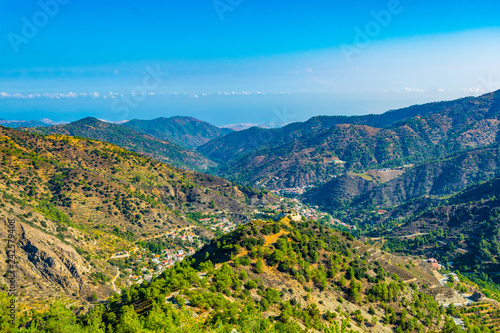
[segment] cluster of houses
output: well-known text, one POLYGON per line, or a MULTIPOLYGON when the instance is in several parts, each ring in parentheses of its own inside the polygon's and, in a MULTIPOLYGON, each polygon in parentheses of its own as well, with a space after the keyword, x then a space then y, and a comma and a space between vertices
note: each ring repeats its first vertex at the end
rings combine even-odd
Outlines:
POLYGON ((306 185, 308 186, 290 188, 286 188, 278 190, 271 190, 271 192, 277 195, 281 195, 285 194, 290 195, 300 195, 304 194, 307 190, 313 187, 312 185, 306 185))
MULTIPOLYGON (((286 207, 285 210, 281 209, 281 205, 270 205, 266 206, 266 209, 274 210, 282 215, 286 215, 291 209, 297 216, 304 217, 309 220, 317 221, 323 219, 328 218, 328 213, 322 212, 318 210, 320 208, 317 206, 310 207, 304 205, 297 199, 291 199, 286 202, 291 202, 291 207, 286 207)), ((265 213, 261 212, 260 214, 269 215, 275 215, 275 213, 265 213)))
POLYGON ((190 243, 194 243, 194 242, 199 236, 191 232, 182 234, 178 231, 174 230, 167 234, 166 235, 167 240, 169 238, 173 239, 178 238, 182 240, 190 242, 190 243))
POLYGON ((316 206, 311 207, 303 205, 298 199, 292 199, 291 201, 294 206, 293 209, 301 216, 307 218, 305 219, 316 221, 327 218, 329 217, 328 213, 322 212, 318 210, 319 208, 320 207, 316 206))
POLYGON ((329 214, 322 212, 320 212, 316 209, 318 207, 314 208, 310 208, 302 207, 298 212, 300 215, 305 217, 306 219, 316 221, 329 216, 327 215, 329 214))
MULTIPOLYGON (((174 249, 165 249, 162 254, 152 254, 151 257, 148 257, 140 255, 137 256, 137 263, 139 264, 143 262, 147 263, 151 262, 157 264, 158 266, 157 270, 155 271, 145 267, 142 269, 142 273, 146 281, 150 282, 154 274, 155 275, 159 275, 166 269, 173 267, 176 262, 182 262, 186 257, 195 254, 195 247, 189 247, 187 254, 183 249, 178 250, 174 249)), ((142 283, 142 276, 138 275, 134 275, 132 269, 125 269, 125 271, 129 273, 129 278, 133 281, 138 283, 142 283)))
POLYGON ((398 167, 392 168, 387 168, 379 169, 376 171, 383 172, 389 171, 404 170, 405 168, 409 168, 414 166, 414 164, 410 164, 406 165, 398 167))
MULTIPOLYGON (((155 271, 148 268, 143 268, 140 275, 134 274, 133 270, 129 268, 124 271, 128 273, 132 283, 142 283, 143 279, 150 282, 154 275, 159 275, 166 269, 173 267, 176 262, 182 262, 186 257, 194 254, 197 247, 201 246, 201 243, 197 242, 199 236, 189 231, 172 230, 164 236, 168 239, 179 239, 193 244, 193 247, 188 247, 186 252, 182 249, 166 249, 160 254, 153 253, 151 256, 138 255, 136 263, 153 263, 157 265, 157 270, 155 271)), ((203 218, 198 220, 216 231, 219 227, 225 234, 236 229, 236 225, 226 218, 203 218)), ((115 255, 116 256, 127 255, 126 250, 115 255)))
POLYGON ((341 221, 338 219, 334 219, 332 218, 330 222, 333 225, 337 224, 345 227, 349 230, 357 230, 357 227, 354 225, 350 225, 341 221))
POLYGON ((197 220, 200 222, 207 225, 208 226, 213 230, 215 231, 219 229, 225 234, 230 232, 236 229, 236 224, 235 224, 228 219, 226 218, 204 218, 197 220))
POLYGON ((432 258, 428 258, 430 259, 427 259, 427 262, 432 264, 433 268, 438 269, 442 269, 444 266, 438 263, 437 259, 432 258))

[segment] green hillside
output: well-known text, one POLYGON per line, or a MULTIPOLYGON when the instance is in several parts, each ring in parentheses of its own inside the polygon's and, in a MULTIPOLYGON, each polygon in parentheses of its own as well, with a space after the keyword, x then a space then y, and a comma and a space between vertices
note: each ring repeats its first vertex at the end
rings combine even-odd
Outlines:
MULTIPOLYGON (((105 142, 61 135, 44 136, 0 127, 0 220, 14 219, 18 234, 18 277, 24 288, 18 299, 26 304, 44 304, 49 298, 62 297, 85 302, 95 293, 98 298, 105 299, 114 291, 111 281, 117 274, 117 269, 109 259, 120 251, 136 251, 149 246, 148 242, 174 232, 193 235, 195 239, 186 249, 214 237, 215 230, 198 221, 202 216, 231 222, 236 225, 251 220, 257 206, 277 200, 262 192, 236 186, 220 178, 176 168, 105 142)), ((0 231, 4 236, 0 241, 3 249, 7 244, 8 223, 0 223, 0 231)), ((7 253, 0 252, 0 270, 5 271, 7 265, 7 253)), ((125 284, 129 276, 119 274, 115 280, 116 285, 125 284)), ((1 275, 0 284, 7 283, 8 275, 1 275)))
POLYGON ((211 168, 215 167, 215 163, 209 160, 198 153, 182 147, 169 141, 163 141, 148 135, 123 126, 101 121, 94 118, 88 117, 72 123, 68 124, 42 128, 27 128, 26 130, 36 133, 45 134, 59 134, 82 137, 92 139, 108 142, 119 146, 128 150, 143 154, 147 156, 172 165, 181 167, 196 171, 206 171, 211 168))
POLYGON ((439 303, 458 293, 447 287, 442 287, 433 275, 429 264, 387 254, 357 241, 347 234, 337 233, 312 222, 293 222, 286 218, 278 222, 258 221, 239 227, 234 232, 215 240, 203 249, 191 260, 187 260, 164 273, 152 282, 124 289, 110 298, 109 303, 95 306, 88 314, 77 317, 62 305, 55 305, 47 312, 33 312, 21 317, 18 325, 39 332, 217 332, 350 332, 408 332, 429 330, 443 332, 459 332, 447 312, 439 303))
POLYGON ((133 129, 139 132, 145 133, 163 141, 169 141, 190 149, 203 145, 213 139, 223 136, 232 132, 230 129, 217 127, 210 124, 191 117, 173 117, 169 118, 159 118, 152 120, 132 120, 123 124, 123 126, 133 129))

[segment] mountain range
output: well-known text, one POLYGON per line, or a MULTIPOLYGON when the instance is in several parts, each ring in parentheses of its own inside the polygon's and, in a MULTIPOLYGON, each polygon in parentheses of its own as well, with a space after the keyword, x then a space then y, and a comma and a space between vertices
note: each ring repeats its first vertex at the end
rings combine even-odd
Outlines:
POLYGON ((373 115, 349 117, 325 116, 313 118, 303 123, 294 123, 278 129, 268 129, 254 128, 233 133, 211 141, 196 149, 219 164, 218 175, 249 185, 265 186, 270 189, 275 189, 323 183, 333 176, 343 174, 348 171, 356 172, 376 168, 397 167, 420 162, 430 159, 441 158, 450 153, 473 147, 478 147, 497 142, 499 134, 500 91, 473 98, 466 98, 454 101, 426 104, 398 110, 390 111, 380 115, 373 115))
MULTIPOLYGON (((0 126, 0 216, 6 223, 0 224, 1 246, 6 249, 10 220, 14 222, 19 233, 17 278, 23 283, 18 299, 27 309, 40 308, 46 312, 31 312, 19 317, 17 327, 34 331, 137 332, 265 331, 270 332, 408 332, 419 331, 460 332, 452 317, 472 332, 494 332, 498 330, 500 291, 497 275, 500 256, 499 129, 500 91, 475 98, 414 106, 377 115, 349 117, 321 116, 275 129, 250 128, 235 133, 186 116, 115 124, 88 117, 72 123, 47 127, 23 127, 21 131, 0 126), (270 194, 266 189, 304 188, 313 184, 313 188, 292 200, 270 194), (445 271, 436 271, 437 263, 460 272, 458 282, 445 271), (48 300, 63 299, 47 309, 48 300), (331 230, 330 226, 344 230, 349 227, 352 233, 331 230), (317 216, 310 216, 313 205, 319 209, 317 216)), ((9 259, 5 252, 0 253, 1 268, 4 272, 9 259)), ((8 272, 0 277, 4 291, 9 278, 8 272)), ((11 301, 0 293, 1 305, 11 301)))
POLYGON ((377 168, 391 168, 423 162, 430 159, 443 158, 448 154, 470 148, 484 146, 498 141, 499 131, 500 91, 477 97, 469 97, 453 101, 432 103, 394 110, 378 115, 354 116, 322 116, 314 117, 305 122, 293 123, 278 129, 266 129, 257 127, 236 131, 217 127, 190 117, 159 118, 152 120, 133 120, 119 125, 100 122, 93 118, 87 118, 70 124, 29 130, 41 133, 62 133, 107 141, 137 152, 143 153, 171 164, 220 176, 245 185, 262 186, 268 189, 279 189, 323 184, 347 172, 362 172, 377 168))
POLYGON ((49 119, 44 118, 46 119, 36 120, 21 121, 17 120, 8 120, 0 119, 0 125, 3 126, 12 128, 29 127, 47 127, 64 123, 66 122, 55 122, 49 119))

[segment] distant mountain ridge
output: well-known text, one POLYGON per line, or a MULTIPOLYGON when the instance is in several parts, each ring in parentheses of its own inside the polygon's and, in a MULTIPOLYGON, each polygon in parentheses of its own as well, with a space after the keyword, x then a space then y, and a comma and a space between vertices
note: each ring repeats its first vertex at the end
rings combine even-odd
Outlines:
POLYGON ((458 108, 462 109, 464 104, 474 100, 473 96, 452 101, 427 103, 429 104, 411 106, 406 108, 395 110, 391 110, 382 114, 375 114, 359 116, 316 116, 304 122, 296 122, 277 129, 266 129, 258 127, 254 127, 244 130, 235 132, 225 137, 213 140, 206 144, 198 148, 198 150, 214 160, 224 160, 224 156, 229 157, 229 160, 233 160, 244 155, 260 149, 279 146, 293 141, 307 134, 320 132, 339 124, 363 125, 381 128, 387 128, 398 122, 414 117, 435 114, 447 109, 458 108))
POLYGON ((108 142, 138 153, 144 154, 148 156, 175 166, 183 167, 195 171, 205 171, 216 166, 216 164, 198 153, 168 141, 164 141, 124 126, 101 121, 96 118, 88 117, 69 124, 40 128, 26 128, 25 130, 41 134, 59 134, 83 137, 108 142))
POLYGON ((55 122, 49 119, 43 118, 45 119, 37 120, 29 120, 25 121, 17 120, 8 120, 0 119, 0 125, 11 128, 28 127, 47 127, 60 124, 67 123, 65 122, 55 122))
POLYGON ((263 185, 271 189, 309 185, 324 182, 333 176, 342 174, 348 171, 356 172, 379 167, 394 167, 412 163, 420 163, 428 159, 440 158, 450 153, 473 147, 479 147, 498 142, 500 135, 500 91, 475 98, 471 97, 448 102, 431 103, 387 112, 383 114, 351 117, 326 116, 314 117, 303 123, 294 123, 278 129, 270 129, 252 128, 215 139, 196 149, 219 164, 219 175, 247 185, 263 185), (332 160, 340 160, 347 163, 332 164, 332 160))
POLYGON ((233 130, 226 128, 220 128, 203 121, 190 117, 185 117, 175 116, 177 117, 165 118, 164 117, 151 120, 132 120, 123 124, 123 126, 148 134, 158 139, 165 141, 169 141, 190 149, 203 145, 213 139, 218 138, 233 132, 233 130))
MULTIPOLYGON (((443 157, 450 153, 470 148, 485 146, 496 142, 500 136, 500 91, 477 97, 469 97, 456 100, 417 105, 376 115, 354 116, 318 116, 301 123, 297 122, 277 129, 254 127, 240 131, 219 128, 191 117, 158 118, 153 120, 132 120, 121 125, 105 123, 98 124, 99 132, 87 126, 83 120, 73 123, 71 132, 57 125, 54 129, 63 134, 78 135, 111 142, 128 149, 154 157, 172 164, 217 175, 245 185, 262 186, 272 189, 322 184, 345 172, 359 172, 375 168, 395 167, 443 157), (77 131, 76 125, 86 127, 77 131)), ((38 130, 47 134, 48 130, 38 130)))

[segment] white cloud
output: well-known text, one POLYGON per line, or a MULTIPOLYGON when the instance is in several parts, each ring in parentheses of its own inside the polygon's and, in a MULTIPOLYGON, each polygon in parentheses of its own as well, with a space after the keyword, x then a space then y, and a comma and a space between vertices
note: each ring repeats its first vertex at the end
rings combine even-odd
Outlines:
POLYGON ((280 91, 282 92, 270 91, 266 92, 260 91, 246 91, 221 91, 212 93, 210 92, 193 92, 189 93, 183 92, 161 93, 153 92, 145 92, 147 93, 137 92, 124 93, 112 92, 103 93, 93 92, 89 93, 85 92, 51 93, 34 93, 26 94, 16 93, 0 92, 0 98, 25 99, 47 98, 50 99, 63 99, 90 98, 95 99, 99 98, 106 99, 115 99, 119 97, 130 96, 141 96, 145 95, 150 96, 160 96, 164 97, 171 96, 184 96, 192 98, 196 98, 207 97, 212 95, 227 96, 235 96, 270 95, 290 95, 290 92, 280 91))
POLYGON ((78 96, 78 94, 76 93, 71 92, 67 94, 59 94, 59 97, 64 98, 77 98, 78 96))
POLYGON ((465 88, 461 90, 462 92, 467 93, 472 93, 476 94, 478 93, 482 93, 486 92, 486 90, 480 87, 468 87, 470 88, 465 88))
POLYGON ((425 91, 421 89, 417 88, 411 88, 405 87, 404 90, 404 92, 409 93, 424 93, 425 91))

